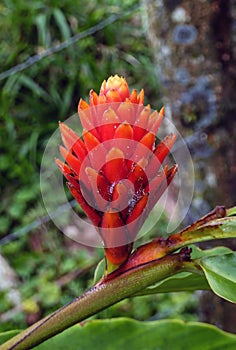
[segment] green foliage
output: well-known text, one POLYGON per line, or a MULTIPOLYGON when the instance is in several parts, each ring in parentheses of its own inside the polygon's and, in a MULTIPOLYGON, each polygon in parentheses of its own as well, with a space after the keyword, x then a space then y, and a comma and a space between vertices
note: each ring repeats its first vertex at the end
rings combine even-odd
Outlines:
POLYGON ((180 293, 164 293, 141 296, 124 300, 97 314, 94 318, 104 319, 108 319, 120 317, 127 317, 127 315, 132 318, 141 321, 152 320, 175 319, 179 319, 185 321, 197 321, 198 319, 197 310, 198 304, 196 296, 194 294, 186 292, 180 293))
MULTIPOLYGON (((125 318, 120 319, 106 320, 99 320, 87 322, 81 326, 77 325, 36 347, 37 350, 63 349, 70 344, 70 350, 91 350, 96 343, 96 349, 108 350, 129 349, 141 350, 145 349, 152 350, 164 350, 168 349, 181 350, 185 348, 193 350, 211 350, 222 349, 233 350, 236 346, 236 336, 219 330, 215 327, 200 323, 186 323, 179 321, 168 321, 140 322, 125 318)), ((11 337, 16 333, 10 332, 6 334, 0 334, 0 343, 11 337)))
MULTIPOLYGON (((208 275, 205 270, 206 276, 201 271, 187 272, 182 272, 169 277, 142 291, 137 295, 144 295, 160 293, 177 292, 185 291, 206 290, 214 289, 208 282, 208 275)), ((216 259, 224 259, 232 252, 229 248, 223 247, 217 247, 212 249, 204 250, 199 249, 195 246, 191 246, 192 252, 192 259, 201 259, 201 265, 207 262, 211 256, 213 260, 216 259)), ((227 271, 234 269, 234 268, 231 269, 231 265, 226 262, 224 267, 221 273, 227 274, 227 271)), ((222 281, 221 289, 225 289, 224 281, 222 281)), ((234 286, 230 285, 232 293, 234 293, 234 286)), ((234 272, 232 270, 232 278, 235 277, 235 269, 234 272)), ((232 295, 231 298, 235 298, 232 295)), ((223 294, 220 296, 224 297, 223 294)), ((233 301, 233 299, 230 300, 233 301)))
POLYGON ((141 350, 146 349, 150 350, 155 349, 164 350, 169 349, 182 350, 184 343, 184 348, 188 348, 192 350, 205 349, 209 350, 219 348, 235 349, 236 343, 236 336, 230 335, 221 331, 214 327, 201 324, 191 323, 184 323, 180 321, 139 322, 128 319, 115 319, 103 321, 92 321, 82 326, 75 326, 70 330, 35 348, 41 350, 45 350, 53 348, 63 349, 70 338, 70 349, 80 349, 89 350, 96 344, 97 349, 118 349, 132 349, 141 350))
MULTIPOLYGON (((57 282, 64 274, 89 265, 97 259, 97 255, 93 252, 89 254, 84 250, 80 250, 76 253, 67 249, 65 241, 57 236, 59 232, 53 232, 50 225, 31 225, 46 214, 41 201, 39 183, 40 164, 47 140, 58 126, 58 121, 66 119, 76 112, 80 97, 87 99, 90 88, 97 90, 103 80, 116 73, 127 77, 129 83, 137 88, 144 87, 147 95, 154 94, 156 107, 158 97, 157 82, 153 73, 152 57, 143 33, 140 12, 133 10, 138 4, 133 0, 120 4, 113 0, 105 1, 83 1, 25 0, 3 0, 0 5, 0 73, 24 62, 31 57, 43 54, 47 50, 100 23, 111 15, 121 14, 121 18, 112 24, 76 42, 65 49, 41 59, 27 68, 0 81, 0 153, 0 239, 15 231, 19 233, 20 240, 8 244, 2 248, 2 252, 16 272, 19 279, 19 286, 23 301, 23 317, 14 316, 13 327, 24 327, 28 308, 29 303, 34 301, 39 308, 41 316, 71 300, 89 285, 91 275, 85 274, 83 281, 79 278, 58 289, 57 282), (45 295, 51 287, 52 291, 49 302, 45 295)), ((4 295, 0 299, 1 310, 6 310, 7 300, 4 295)), ((9 323, 1 323, 2 329, 11 328, 9 323)))
POLYGON ((9 339, 18 334, 21 331, 14 330, 10 330, 12 331, 1 332, 0 335, 0 344, 2 344, 8 340, 9 339))
POLYGON ((236 251, 231 253, 217 256, 212 256, 206 257, 201 260, 201 266, 204 271, 209 284, 212 290, 218 295, 223 298, 232 302, 236 303, 236 251))
MULTIPOLYGON (((59 234, 50 230, 50 232, 38 232, 29 236, 30 242, 21 238, 20 242, 16 241, 9 243, 2 247, 2 252, 7 259, 11 262, 11 266, 16 273, 19 279, 17 285, 22 300, 21 308, 17 311, 13 312, 14 317, 11 320, 0 323, 0 330, 15 328, 26 327, 29 316, 36 320, 69 302, 88 288, 91 282, 93 270, 93 265, 99 258, 99 251, 92 255, 86 250, 79 249, 77 244, 57 235, 59 234)), ((14 306, 9 304, 6 292, 0 294, 0 314, 12 309, 14 306)))
POLYGON ((64 120, 76 112, 80 97, 86 98, 91 88, 97 90, 103 80, 111 75, 116 73, 126 76, 130 84, 136 87, 145 87, 147 95, 154 91, 157 99, 157 83, 152 69, 151 54, 142 31, 140 14, 133 9, 137 1, 129 1, 121 5, 114 1, 46 1, 39 0, 33 1, 26 0, 14 1, 6 0, 1 3, 0 20, 0 64, 2 72, 23 62, 35 54, 42 54, 48 49, 67 40, 99 23, 111 15, 121 14, 121 18, 117 21, 92 35, 88 35, 67 48, 42 59, 20 72, 15 73, 0 82, 0 102, 1 106, 0 137, 1 156, 0 161, 0 174, 1 193, 0 216, 4 217, 0 221, 0 235, 5 235, 23 224, 23 218, 29 209, 39 201, 39 177, 40 163, 45 145, 52 132, 58 127, 58 120, 64 120), (18 193, 22 191, 30 193, 27 197, 18 193))

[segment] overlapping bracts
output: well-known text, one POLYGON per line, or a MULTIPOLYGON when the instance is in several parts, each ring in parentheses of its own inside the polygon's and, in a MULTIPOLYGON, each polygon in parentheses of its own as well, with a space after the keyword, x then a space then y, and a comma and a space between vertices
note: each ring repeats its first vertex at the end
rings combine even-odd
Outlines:
POLYGON ((127 260, 131 252, 133 243, 142 225, 150 212, 173 178, 177 170, 177 166, 170 167, 162 165, 175 141, 175 135, 170 135, 158 143, 156 136, 164 115, 164 110, 152 112, 150 106, 144 106, 144 90, 139 93, 135 90, 130 91, 126 80, 116 75, 103 82, 99 94, 90 91, 89 104, 81 99, 78 106, 78 112, 83 128, 82 136, 78 135, 65 124, 59 123, 64 146, 59 147, 65 163, 58 159, 56 161, 59 168, 66 178, 69 189, 99 233, 103 241, 107 260, 110 264, 119 265, 127 260))

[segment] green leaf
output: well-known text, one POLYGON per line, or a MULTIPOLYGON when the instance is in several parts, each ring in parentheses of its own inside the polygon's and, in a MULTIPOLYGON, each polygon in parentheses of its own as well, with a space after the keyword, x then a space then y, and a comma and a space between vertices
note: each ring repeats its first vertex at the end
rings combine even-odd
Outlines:
POLYGON ((36 96, 41 97, 47 98, 48 97, 47 93, 44 89, 40 87, 38 83, 37 83, 31 78, 23 74, 22 74, 19 79, 19 82, 24 86, 30 89, 36 96))
POLYGON ((97 265, 97 266, 94 273, 94 284, 98 282, 102 277, 104 274, 106 266, 106 262, 105 259, 102 259, 97 265))
MULTIPOLYGON (((200 273, 182 272, 175 275, 171 276, 140 292, 136 295, 146 295, 159 293, 176 292, 186 291, 205 290, 209 290, 210 287, 206 278, 205 275, 201 275, 200 273)), ((222 246, 207 250, 202 250, 194 245, 191 246, 192 251, 191 255, 192 259, 199 259, 205 257, 220 255, 225 254, 232 252, 229 248, 222 246)))
POLYGON ((53 10, 53 14, 59 28, 61 32, 61 34, 64 39, 68 39, 70 36, 70 29, 65 16, 62 11, 58 8, 56 8, 53 10))
POLYGON ((222 230, 225 234, 226 233, 236 232, 236 219, 233 220, 225 222, 222 226, 222 230))
POLYGON ((139 295, 146 295, 160 293, 177 292, 186 291, 205 290, 209 290, 210 288, 205 276, 188 272, 184 272, 177 274, 157 283, 154 285, 136 294, 139 295))
POLYGON ((47 48, 50 44, 49 36, 47 32, 48 28, 47 23, 47 14, 39 14, 35 19, 35 23, 37 27, 38 36, 39 40, 39 44, 47 48))
POLYGON ((236 215, 236 206, 228 209, 227 210, 227 216, 231 216, 236 215))
POLYGON ((200 260, 200 264, 205 274, 209 284, 211 288, 216 294, 225 299, 232 302, 236 303, 236 252, 217 256, 206 257, 200 260))
POLYGON ((11 331, 0 332, 0 344, 2 344, 16 335, 22 331, 18 330, 9 330, 11 331))
POLYGON ((199 259, 205 257, 215 256, 222 255, 230 253, 232 253, 232 251, 230 248, 223 246, 213 247, 215 248, 203 250, 198 247, 194 245, 193 245, 188 246, 192 249, 191 258, 194 259, 199 259))
POLYGON ((96 320, 87 322, 81 326, 79 325, 74 326, 66 331, 36 347, 39 350, 50 350, 52 349, 63 350, 69 346, 70 350, 89 350, 96 347, 96 350, 131 350, 129 349, 141 350, 145 349, 152 350, 164 350, 168 349, 181 350, 185 349, 198 350, 212 350, 221 349, 234 350, 236 347, 236 336, 222 331, 213 326, 201 323, 187 323, 177 320, 169 320, 149 322, 141 322, 125 318, 118 318, 107 320, 96 320))

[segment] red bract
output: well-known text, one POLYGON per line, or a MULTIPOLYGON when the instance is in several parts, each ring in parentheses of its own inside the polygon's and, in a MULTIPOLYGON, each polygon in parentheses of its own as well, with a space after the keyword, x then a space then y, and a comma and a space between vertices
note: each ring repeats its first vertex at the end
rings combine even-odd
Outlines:
POLYGON ((83 128, 82 138, 64 124, 60 122, 60 128, 63 142, 65 147, 59 147, 66 164, 57 159, 57 165, 68 181, 68 185, 71 192, 98 231, 103 241, 108 265, 119 265, 127 260, 131 252, 133 243, 144 221, 173 178, 177 170, 177 165, 170 168, 161 166, 169 152, 175 140, 175 135, 170 135, 157 144, 156 134, 164 116, 164 110, 151 112, 150 106, 144 106, 144 90, 139 93, 134 89, 131 93, 125 79, 116 75, 103 82, 100 91, 99 96, 91 89, 89 104, 81 99, 78 106, 78 111, 83 128))

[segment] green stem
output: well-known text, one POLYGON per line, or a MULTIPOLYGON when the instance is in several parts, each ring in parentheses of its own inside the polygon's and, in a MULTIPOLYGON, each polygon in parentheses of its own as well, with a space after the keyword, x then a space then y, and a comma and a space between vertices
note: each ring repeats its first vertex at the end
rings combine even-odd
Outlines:
POLYGON ((167 277, 179 272, 188 270, 188 264, 190 252, 186 247, 178 254, 167 256, 161 259, 155 260, 132 269, 113 279, 106 277, 93 287, 81 296, 65 306, 48 316, 38 322, 0 346, 0 350, 8 350, 12 349, 19 350, 29 349, 39 344, 49 338, 61 332, 71 326, 106 308, 123 299, 131 296, 143 289, 167 277))

